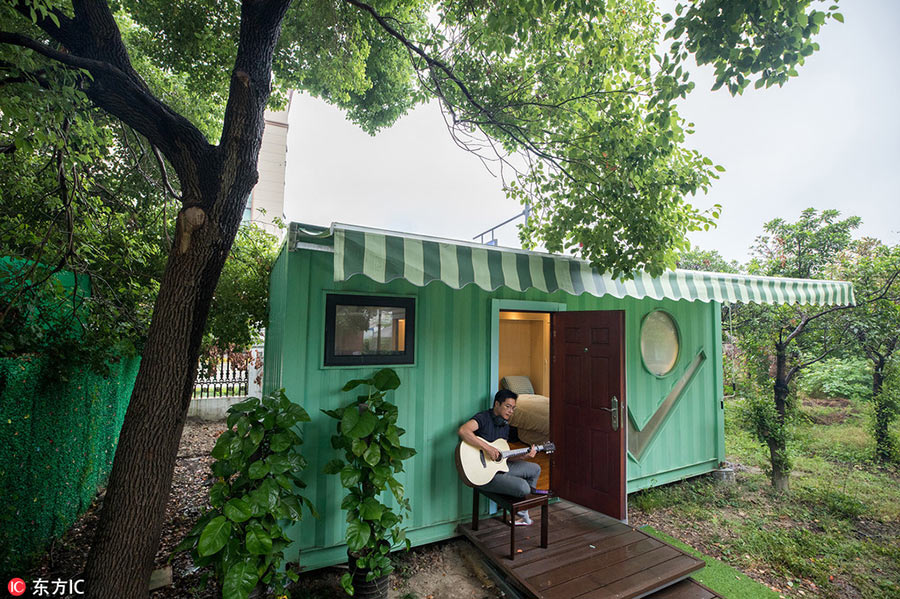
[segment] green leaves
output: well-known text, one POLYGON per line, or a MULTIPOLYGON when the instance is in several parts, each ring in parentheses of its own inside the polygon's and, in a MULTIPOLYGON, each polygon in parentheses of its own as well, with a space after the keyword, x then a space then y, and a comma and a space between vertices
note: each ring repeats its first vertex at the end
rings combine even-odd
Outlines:
POLYGON ((350 488, 356 486, 360 480, 361 474, 360 470, 349 465, 341 469, 340 472, 341 484, 346 488, 350 488))
MULTIPOLYGON (((226 421, 230 428, 221 434, 214 449, 213 471, 220 479, 210 489, 211 508, 179 546, 179 550, 191 550, 196 564, 201 565, 213 564, 216 575, 222 583, 224 597, 246 597, 260 581, 282 592, 292 576, 281 568, 286 541, 285 528, 301 519, 303 504, 317 517, 314 505, 297 491, 305 486, 298 473, 307 465, 299 450, 302 439, 292 426, 308 419, 308 414, 279 391, 260 400, 251 399, 231 407, 226 421)), ((338 461, 330 467, 343 468, 338 461)))
POLYGON ((361 412, 352 410, 346 410, 343 418, 341 424, 344 435, 352 439, 357 438, 366 437, 373 432, 378 422, 377 418, 367 408, 361 412))
POLYGON ((264 555, 268 553, 272 550, 272 539, 260 524, 255 522, 248 525, 245 541, 245 545, 247 549, 251 554, 260 555, 264 555))
POLYGON ((259 579, 257 573, 257 568, 254 562, 248 559, 237 562, 226 571, 222 587, 222 591, 223 597, 230 599, 245 599, 255 587, 259 579))
POLYGON ((229 537, 232 527, 231 523, 223 516, 218 516, 208 523, 203 530, 200 536, 198 546, 198 552, 201 557, 212 555, 216 553, 224 547, 229 537))
MULTIPOLYGON (((345 384, 343 390, 350 391, 364 385, 368 386, 367 393, 359 396, 355 402, 337 410, 324 412, 337 421, 337 434, 332 437, 332 446, 343 453, 345 459, 335 459, 328 462, 322 470, 329 475, 339 473, 341 483, 348 491, 340 506, 347 512, 347 544, 350 551, 358 555, 357 563, 371 570, 370 576, 381 576, 391 571, 390 561, 386 556, 394 542, 401 543, 405 536, 399 528, 401 520, 381 499, 383 491, 389 486, 403 509, 409 509, 408 501, 403 497, 403 487, 393 474, 402 471, 402 460, 415 455, 415 449, 400 446, 400 437, 406 432, 396 425, 399 413, 397 406, 386 400, 388 392, 397 389, 401 382, 393 369, 382 369, 368 379, 354 379, 345 384)), ((352 578, 348 576, 341 582, 346 591, 353 594, 352 578)))
POLYGON ((378 500, 373 497, 367 497, 362 503, 359 508, 361 518, 367 520, 380 520, 384 512, 385 508, 378 500))
POLYGON ((228 501, 225 506, 224 509, 225 516, 232 521, 238 523, 247 521, 252 515, 251 506, 243 499, 239 498, 235 498, 228 501))
POLYGON ((369 524, 358 520, 353 520, 348 523, 346 538, 349 550, 356 552, 364 548, 369 541, 372 532, 369 524))

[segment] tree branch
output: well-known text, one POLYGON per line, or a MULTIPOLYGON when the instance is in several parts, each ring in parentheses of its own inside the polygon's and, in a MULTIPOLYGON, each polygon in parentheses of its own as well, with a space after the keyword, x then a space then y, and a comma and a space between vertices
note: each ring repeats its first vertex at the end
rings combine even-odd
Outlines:
MULTIPOLYGON (((441 71, 448 79, 454 83, 469 103, 479 113, 484 115, 490 125, 497 127, 513 140, 540 158, 546 160, 573 182, 578 179, 562 164, 560 158, 544 151, 528 138, 514 131, 514 124, 502 122, 492 111, 477 100, 464 82, 458 78, 448 65, 430 55, 390 24, 387 18, 378 13, 374 7, 359 0, 343 0, 370 14, 375 21, 389 34, 406 47, 409 52, 421 58, 432 71, 441 71)), ((440 93, 439 97, 447 102, 446 95, 440 93)), ((438 90, 440 89, 437 79, 433 78, 438 90)), ((453 122, 457 122, 455 114, 453 122)))

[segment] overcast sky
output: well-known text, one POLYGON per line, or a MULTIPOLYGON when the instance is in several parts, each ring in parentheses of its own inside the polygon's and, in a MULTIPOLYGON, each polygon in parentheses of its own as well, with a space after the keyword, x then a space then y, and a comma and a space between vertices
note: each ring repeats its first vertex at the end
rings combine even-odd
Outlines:
MULTIPOLYGON (((708 72, 693 72, 697 88, 681 107, 681 115, 697 126, 687 143, 727 169, 707 194, 688 199, 697 207, 724 206, 717 230, 692 234, 691 241, 705 249, 717 249, 728 259, 746 260, 749 247, 765 222, 777 216, 794 221, 804 207, 833 208, 864 219, 859 233, 900 244, 900 65, 896 58, 896 28, 900 23, 900 0, 849 1, 840 4, 846 23, 829 22, 818 39, 822 47, 784 88, 749 90, 735 99, 724 91, 708 92, 712 79, 708 72)), ((466 240, 520 212, 522 207, 504 197, 499 179, 491 175, 477 159, 453 145, 436 105, 422 106, 373 138, 347 121, 340 110, 303 95, 294 97, 290 116, 285 209, 287 220, 315 224, 348 223, 466 240)), ((509 224, 496 234, 502 245, 518 247, 515 227, 509 224)))

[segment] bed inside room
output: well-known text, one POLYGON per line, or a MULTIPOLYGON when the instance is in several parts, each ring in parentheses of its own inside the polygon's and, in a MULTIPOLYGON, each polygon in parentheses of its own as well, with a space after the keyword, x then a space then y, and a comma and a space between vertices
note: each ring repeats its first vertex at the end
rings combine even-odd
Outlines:
MULTIPOLYGON (((510 422, 518 431, 519 444, 511 443, 513 447, 524 447, 530 444, 541 444, 549 440, 550 430, 549 414, 550 364, 550 313, 509 311, 501 311, 499 315, 499 386, 514 391, 519 395, 514 414, 510 422)), ((549 457, 542 453, 532 460, 540 464, 542 468, 539 488, 547 489, 549 481, 549 457)))

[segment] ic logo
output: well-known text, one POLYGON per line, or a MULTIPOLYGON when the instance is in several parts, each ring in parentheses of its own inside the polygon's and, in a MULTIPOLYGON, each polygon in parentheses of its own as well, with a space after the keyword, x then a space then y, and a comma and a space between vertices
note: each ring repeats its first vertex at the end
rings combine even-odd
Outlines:
POLYGON ((13 596, 20 596, 24 594, 26 590, 26 585, 25 581, 20 578, 14 578, 9 581, 8 586, 8 592, 13 596))

